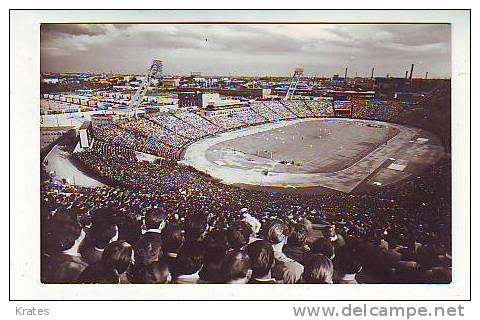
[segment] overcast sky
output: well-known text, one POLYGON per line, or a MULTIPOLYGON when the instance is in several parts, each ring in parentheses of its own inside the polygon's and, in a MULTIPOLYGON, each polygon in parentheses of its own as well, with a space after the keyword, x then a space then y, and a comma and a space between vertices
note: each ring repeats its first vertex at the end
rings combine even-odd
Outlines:
POLYGON ((240 25, 112 25, 50 24, 41 26, 41 72, 95 72, 144 73, 152 59, 163 59, 164 74, 188 74, 193 71, 201 72, 205 75, 290 75, 295 67, 304 67, 306 75, 330 76, 336 73, 342 75, 348 65, 350 76, 369 76, 373 65, 377 76, 404 76, 411 64, 415 64, 414 76, 424 76, 427 70, 430 77, 450 77, 451 60, 450 25, 240 25))

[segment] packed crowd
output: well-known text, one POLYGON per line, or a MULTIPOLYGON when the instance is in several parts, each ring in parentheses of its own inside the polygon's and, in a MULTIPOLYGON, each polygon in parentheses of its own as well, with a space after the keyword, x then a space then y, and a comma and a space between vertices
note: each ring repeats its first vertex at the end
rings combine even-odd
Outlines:
MULTIPOLYGON (((281 193, 248 190, 222 184, 204 174, 170 160, 174 155, 152 162, 138 160, 135 151, 171 150, 175 153, 188 135, 169 134, 181 126, 170 124, 168 128, 148 119, 134 119, 111 126, 103 126, 95 131, 95 140, 91 149, 74 155, 85 169, 102 178, 109 186, 97 188, 86 188, 56 183, 42 170, 41 204, 42 208, 42 283, 326 283, 449 283, 451 279, 451 168, 449 159, 445 158, 425 172, 406 181, 361 194, 348 194, 332 192, 312 195, 300 193, 281 193)), ((210 134, 226 130, 230 126, 220 121, 216 123, 191 112, 181 110, 173 116, 210 134)), ((240 123, 259 123, 281 119, 278 113, 255 104, 251 116, 240 118, 240 123)), ((283 106, 297 116, 311 112, 317 115, 324 114, 332 105, 307 102, 301 106, 289 103, 283 106)))
POLYGON ((129 148, 96 142, 91 151, 83 153, 80 160, 89 169, 108 178, 111 186, 100 188, 81 188, 70 186, 53 186, 47 179, 42 186, 43 251, 43 282, 81 282, 150 283, 151 277, 164 276, 158 283, 248 283, 418 283, 448 283, 451 279, 449 160, 443 161, 424 174, 399 186, 386 187, 375 192, 360 195, 336 193, 315 196, 254 191, 223 185, 192 169, 169 161, 152 162, 138 161, 129 148), (149 223, 150 216, 160 211, 159 226, 149 223), (110 223, 101 219, 113 214, 110 223), (116 258, 122 261, 122 268, 118 267, 116 258), (172 228, 177 236, 172 239, 172 228))
POLYGON ((310 110, 307 106, 304 101, 300 101, 290 100, 288 101, 284 101, 283 103, 287 109, 288 108, 292 113, 294 113, 296 117, 300 118, 304 118, 315 117, 315 115, 312 110, 310 110))
POLYGON ((331 102, 325 99, 311 102, 295 101, 284 102, 276 101, 253 102, 248 110, 240 113, 226 114, 219 114, 212 116, 203 116, 193 111, 183 110, 177 110, 173 112, 162 112, 151 115, 145 118, 116 120, 114 124, 99 125, 94 128, 96 138, 109 143, 126 146, 137 151, 151 154, 172 159, 178 159, 181 150, 189 144, 207 136, 238 128, 251 126, 269 122, 309 117, 324 117, 333 115, 333 108, 327 109, 331 102))
POLYGON ((332 101, 328 99, 320 99, 322 100, 305 101, 306 107, 314 113, 315 117, 334 117, 334 112, 333 108, 332 101))
POLYGON ((385 121, 392 121, 398 118, 398 117, 402 111, 401 103, 397 101, 388 101, 373 99, 364 100, 360 99, 355 99, 357 100, 352 101, 352 117, 362 119, 371 119, 385 121))

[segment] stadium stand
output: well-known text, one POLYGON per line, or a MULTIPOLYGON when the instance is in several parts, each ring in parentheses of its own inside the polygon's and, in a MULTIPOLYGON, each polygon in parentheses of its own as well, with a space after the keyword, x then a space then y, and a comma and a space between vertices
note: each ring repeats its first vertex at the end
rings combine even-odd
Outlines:
POLYGON ((264 118, 269 122, 273 122, 277 121, 281 119, 281 117, 270 108, 266 107, 265 103, 257 102, 253 102, 251 105, 251 109, 259 115, 264 118))
POLYGON ((319 100, 305 101, 305 103, 308 109, 317 117, 334 117, 334 113, 332 104, 331 100, 327 99, 321 99, 319 100))
MULTIPOLYGON (((205 174, 173 161, 181 148, 195 139, 238 127, 296 117, 310 116, 323 117, 333 116, 331 101, 315 100, 302 103, 295 102, 280 103, 254 102, 248 114, 204 118, 190 111, 179 111, 143 119, 122 120, 95 128, 93 144, 89 150, 74 154, 84 169, 108 181, 108 187, 90 188, 56 183, 45 171, 41 170, 41 223, 42 227, 41 278, 42 283, 257 283, 343 283, 450 283, 452 278, 451 219, 451 159, 444 158, 430 168, 406 181, 361 194, 323 193, 312 197, 308 194, 260 192, 222 184, 205 174), (138 160, 135 151, 152 153, 163 158, 153 162, 138 160)), ((439 134, 448 143, 448 117, 438 118, 448 106, 432 98, 424 101, 416 108, 407 110, 397 103, 381 101, 355 101, 352 117, 394 121, 427 128, 439 134)))
POLYGON ((271 109, 274 112, 279 115, 280 119, 283 120, 293 119, 297 116, 284 106, 281 102, 277 101, 270 101, 264 103, 264 106, 271 109))
POLYGON ((282 101, 282 102, 285 106, 285 107, 295 114, 296 117, 301 118, 315 117, 315 114, 309 109, 307 107, 303 101, 282 101))

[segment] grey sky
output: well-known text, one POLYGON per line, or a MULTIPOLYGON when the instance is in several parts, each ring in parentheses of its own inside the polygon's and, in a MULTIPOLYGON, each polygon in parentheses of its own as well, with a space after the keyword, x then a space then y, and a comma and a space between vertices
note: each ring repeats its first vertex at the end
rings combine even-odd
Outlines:
POLYGON ((305 74, 330 76, 335 73, 343 75, 345 67, 349 67, 349 75, 369 76, 373 65, 377 76, 403 76, 412 63, 416 63, 414 76, 423 76, 427 70, 430 77, 450 77, 450 25, 383 25, 379 24, 365 25, 341 25, 335 24, 313 25, 148 25, 57 24, 41 26, 41 72, 107 72, 144 73, 152 59, 158 58, 164 61, 164 74, 188 74, 192 71, 198 71, 208 75, 289 75, 297 65, 305 68, 305 74))

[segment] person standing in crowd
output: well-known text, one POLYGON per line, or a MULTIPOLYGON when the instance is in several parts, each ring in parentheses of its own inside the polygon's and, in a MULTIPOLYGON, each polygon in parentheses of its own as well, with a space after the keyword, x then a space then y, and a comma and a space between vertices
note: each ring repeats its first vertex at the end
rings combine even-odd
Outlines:
POLYGON ((249 282, 251 284, 273 284, 277 282, 272 278, 271 274, 271 270, 274 260, 274 256, 272 246, 268 241, 262 240, 258 240, 248 245, 246 251, 250 259, 251 263, 252 275, 249 282))
POLYGON ((144 234, 154 233, 158 233, 159 234, 165 225, 165 221, 166 217, 164 210, 161 208, 155 208, 157 209, 152 209, 148 211, 145 215, 145 226, 146 230, 144 234))
POLYGON ((168 267, 168 263, 163 259, 158 260, 160 261, 154 261, 143 268, 141 270, 137 276, 137 280, 136 283, 149 284, 168 284, 173 280, 168 267))
POLYGON ((222 266, 222 274, 224 278, 224 283, 231 284, 245 284, 249 282, 252 272, 251 268, 251 264, 249 256, 243 251, 232 251, 227 254, 224 260, 222 266))
POLYGON ((246 222, 242 220, 236 220, 230 227, 227 232, 228 242, 231 250, 242 250, 245 246, 249 244, 250 240, 253 236, 253 231, 250 225, 246 222))
POLYGON ((335 270, 335 283, 346 284, 359 284, 356 278, 358 273, 362 270, 362 266, 358 259, 355 257, 355 253, 346 246, 337 249, 334 262, 335 270))
POLYGON ((172 266, 172 272, 175 279, 175 283, 180 284, 193 284, 197 283, 200 277, 199 272, 203 265, 204 247, 200 242, 196 241, 191 241, 185 243, 180 249, 177 257, 174 264, 172 266))
POLYGON ((106 246, 110 243, 118 239, 118 227, 114 224, 109 224, 105 222, 99 222, 94 224, 93 224, 81 246, 81 254, 84 259, 90 264, 94 264, 100 261, 106 246))
POLYGON ((171 222, 166 225, 161 234, 164 256, 169 266, 169 268, 173 275, 176 260, 178 256, 178 252, 184 243, 184 233, 181 227, 177 223, 171 222))
POLYGON ((303 275, 303 282, 313 284, 333 284, 334 268, 332 261, 327 257, 321 254, 313 254, 305 260, 305 265, 303 275))
POLYGON ((299 263, 303 264, 310 250, 306 243, 308 232, 306 228, 303 224, 297 223, 292 226, 286 245, 283 247, 282 251, 287 257, 292 259, 299 263))
POLYGON ((77 280, 79 276, 88 266, 87 262, 83 260, 78 251, 80 244, 84 238, 85 234, 78 222, 68 217, 62 216, 55 216, 50 219, 42 229, 42 239, 41 272, 41 279, 42 283, 73 283, 77 280))
POLYGON ((311 250, 310 253, 313 254, 322 254, 329 258, 332 262, 335 257, 335 248, 330 239, 325 237, 323 237, 316 239, 310 246, 311 250))

